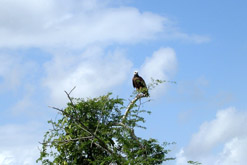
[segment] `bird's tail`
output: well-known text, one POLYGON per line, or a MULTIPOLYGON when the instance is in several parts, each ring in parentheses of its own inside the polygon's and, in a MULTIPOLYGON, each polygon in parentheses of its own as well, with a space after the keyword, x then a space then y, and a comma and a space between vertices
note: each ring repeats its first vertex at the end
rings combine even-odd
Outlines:
POLYGON ((149 97, 149 93, 147 88, 143 88, 142 91, 143 94, 147 97, 149 97))

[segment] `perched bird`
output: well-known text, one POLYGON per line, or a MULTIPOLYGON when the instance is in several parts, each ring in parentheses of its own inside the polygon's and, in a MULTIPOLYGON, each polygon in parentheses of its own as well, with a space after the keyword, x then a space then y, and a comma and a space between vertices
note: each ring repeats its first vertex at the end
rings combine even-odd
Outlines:
POLYGON ((142 92, 145 96, 149 96, 148 90, 145 82, 143 78, 139 76, 137 70, 136 72, 135 70, 134 75, 132 79, 133 87, 137 89, 137 91, 142 92))

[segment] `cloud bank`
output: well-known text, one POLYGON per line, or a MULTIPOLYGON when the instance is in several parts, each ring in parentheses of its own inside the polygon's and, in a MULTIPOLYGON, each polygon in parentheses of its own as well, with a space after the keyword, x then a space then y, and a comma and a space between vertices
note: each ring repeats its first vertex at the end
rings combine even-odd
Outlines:
POLYGON ((181 150, 177 155, 177 164, 186 164, 186 160, 195 160, 200 162, 204 164, 225 165, 230 165, 235 164, 242 165, 246 164, 247 158, 245 154, 247 151, 247 129, 246 131, 247 123, 247 113, 239 111, 232 107, 227 109, 218 111, 214 120, 207 122, 203 123, 200 128, 198 132, 193 135, 190 142, 188 146, 181 150), (224 146, 220 150, 221 146, 224 146))
POLYGON ((116 8, 109 6, 102 5, 104 1, 93 0, 95 1, 84 0, 80 2, 64 0, 60 1, 56 0, 37 0, 33 1, 27 0, 22 0, 18 1, 12 0, 0 2, 0 23, 1 21, 0 30, 0 47, 58 47, 79 48, 92 44, 98 43, 103 44, 115 42, 120 43, 133 43, 152 38, 158 33, 162 32, 165 19, 159 15, 147 12, 142 13, 135 8, 129 7, 120 7, 116 8), (9 12, 11 8, 15 12, 9 12))
POLYGON ((104 0, 84 0, 80 1, 70 0, 18 0, 20 1, 10 0, 6 1, 0 1, 0 48, 22 48, 35 47, 48 48, 55 47, 80 48, 95 44, 130 43, 135 43, 157 38, 159 33, 164 33, 163 37, 169 39, 179 39, 191 41, 198 43, 206 42, 210 39, 204 36, 187 34, 180 31, 172 25, 172 21, 163 16, 149 12, 140 12, 137 8, 125 6, 122 5, 119 7, 114 6, 114 1, 104 0))

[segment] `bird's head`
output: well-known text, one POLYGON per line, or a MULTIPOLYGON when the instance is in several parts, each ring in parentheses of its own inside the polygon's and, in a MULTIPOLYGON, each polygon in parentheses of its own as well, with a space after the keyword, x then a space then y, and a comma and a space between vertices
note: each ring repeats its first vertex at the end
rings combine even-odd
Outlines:
POLYGON ((134 71, 134 76, 138 75, 138 71, 134 71))

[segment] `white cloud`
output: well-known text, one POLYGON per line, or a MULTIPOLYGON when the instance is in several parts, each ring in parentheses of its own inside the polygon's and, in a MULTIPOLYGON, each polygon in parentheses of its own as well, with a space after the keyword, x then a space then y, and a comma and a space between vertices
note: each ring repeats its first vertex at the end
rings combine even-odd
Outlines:
POLYGON ((0 126, 0 134, 3 136, 0 136, 0 164, 3 165, 30 165, 35 164, 35 162, 39 155, 38 144, 38 142, 42 140, 42 134, 41 127, 39 124, 35 123, 31 122, 33 123, 29 123, 22 125, 13 125, 15 124, 4 125, 0 126))
POLYGON ((169 32, 168 35, 169 35, 169 33, 171 34, 171 38, 180 39, 185 40, 183 41, 188 41, 198 43, 198 44, 202 43, 206 43, 210 41, 211 40, 209 36, 203 35, 189 34, 178 31, 176 31, 173 29, 171 30, 174 32, 169 32))
POLYGON ((243 137, 238 137, 234 138, 230 141, 225 144, 224 147, 223 151, 220 154, 219 160, 217 160, 216 164, 220 165, 222 164, 227 165, 231 165, 235 164, 242 165, 246 164, 247 160, 246 154, 247 152, 247 136, 243 137))
POLYGON ((141 42, 144 40, 155 38, 159 33, 164 32, 164 37, 186 40, 191 40, 198 43, 206 41, 205 37, 199 36, 200 35, 195 36, 180 32, 177 28, 173 26, 171 22, 168 18, 149 12, 140 12, 137 8, 131 7, 124 7, 122 4, 120 8, 112 5, 115 1, 103 0, 84 0, 80 1, 70 0, 15 0, 2 0, 0 3, 0 47, 55 47, 59 47, 80 48, 92 44, 98 43, 102 44, 121 43, 132 43, 141 42))
POLYGON ((6 151, 0 152, 0 164, 3 165, 31 165, 36 164, 36 159, 38 158, 39 154, 38 147, 36 146, 30 146, 32 147, 26 146, 22 146, 19 148, 8 148, 8 151, 6 151))
MULTIPOLYGON (((163 80, 169 80, 170 77, 175 73, 177 65, 177 62, 175 52, 172 48, 160 48, 159 50, 155 51, 151 57, 147 57, 143 65, 141 66, 140 73, 143 77, 147 83, 149 83, 151 79, 151 78, 163 80)), ((162 84, 151 91, 151 95, 152 93, 154 94, 163 93, 166 85, 162 84)))
POLYGON ((157 33, 162 31, 163 27, 164 18, 158 15, 146 12, 142 13, 135 8, 129 7, 124 7, 114 8, 106 5, 108 1, 103 1, 93 0, 95 1, 84 0, 80 2, 76 1, 71 1, 65 0, 61 1, 55 0, 34 0, 36 1, 24 0, 19 1, 12 0, 8 1, 0 1, 0 9, 1 13, 0 20, 1 24, 0 29, 1 40, 0 38, 0 47, 27 47, 34 46, 36 47, 67 46, 71 48, 79 47, 83 47, 89 44, 106 42, 135 42, 153 38, 157 33), (9 12, 10 10, 16 12, 9 12))
POLYGON ((156 51, 153 53, 152 57, 147 57, 144 64, 142 65, 141 70, 145 76, 149 78, 150 79, 151 77, 155 79, 167 79, 169 75, 175 71, 177 63, 176 58, 175 51, 171 48, 160 48, 160 49, 156 51))
POLYGON ((186 148, 182 149, 178 155, 178 162, 189 160, 196 160, 205 164, 233 164, 235 163, 240 165, 245 164, 247 158, 245 154, 243 154, 247 152, 247 133, 246 129, 247 125, 247 113, 245 112, 238 111, 234 108, 230 108, 223 110, 219 111, 216 115, 216 119, 208 122, 203 123, 200 128, 199 132, 193 135, 191 140, 189 144, 186 148), (215 149, 221 146, 223 144, 223 150, 219 152, 215 153, 215 149))
POLYGON ((132 64, 123 54, 119 49, 114 52, 106 53, 100 48, 93 47, 86 50, 83 54, 76 56, 61 55, 57 56, 50 62, 46 64, 46 69, 48 74, 44 81, 44 85, 50 89, 51 93, 51 98, 57 103, 64 104, 67 100, 65 95, 63 91, 65 90, 69 92, 75 85, 77 89, 73 91, 73 96, 78 97, 92 97, 97 96, 104 93, 110 91, 106 91, 117 85, 120 85, 126 78, 131 68, 132 64))

